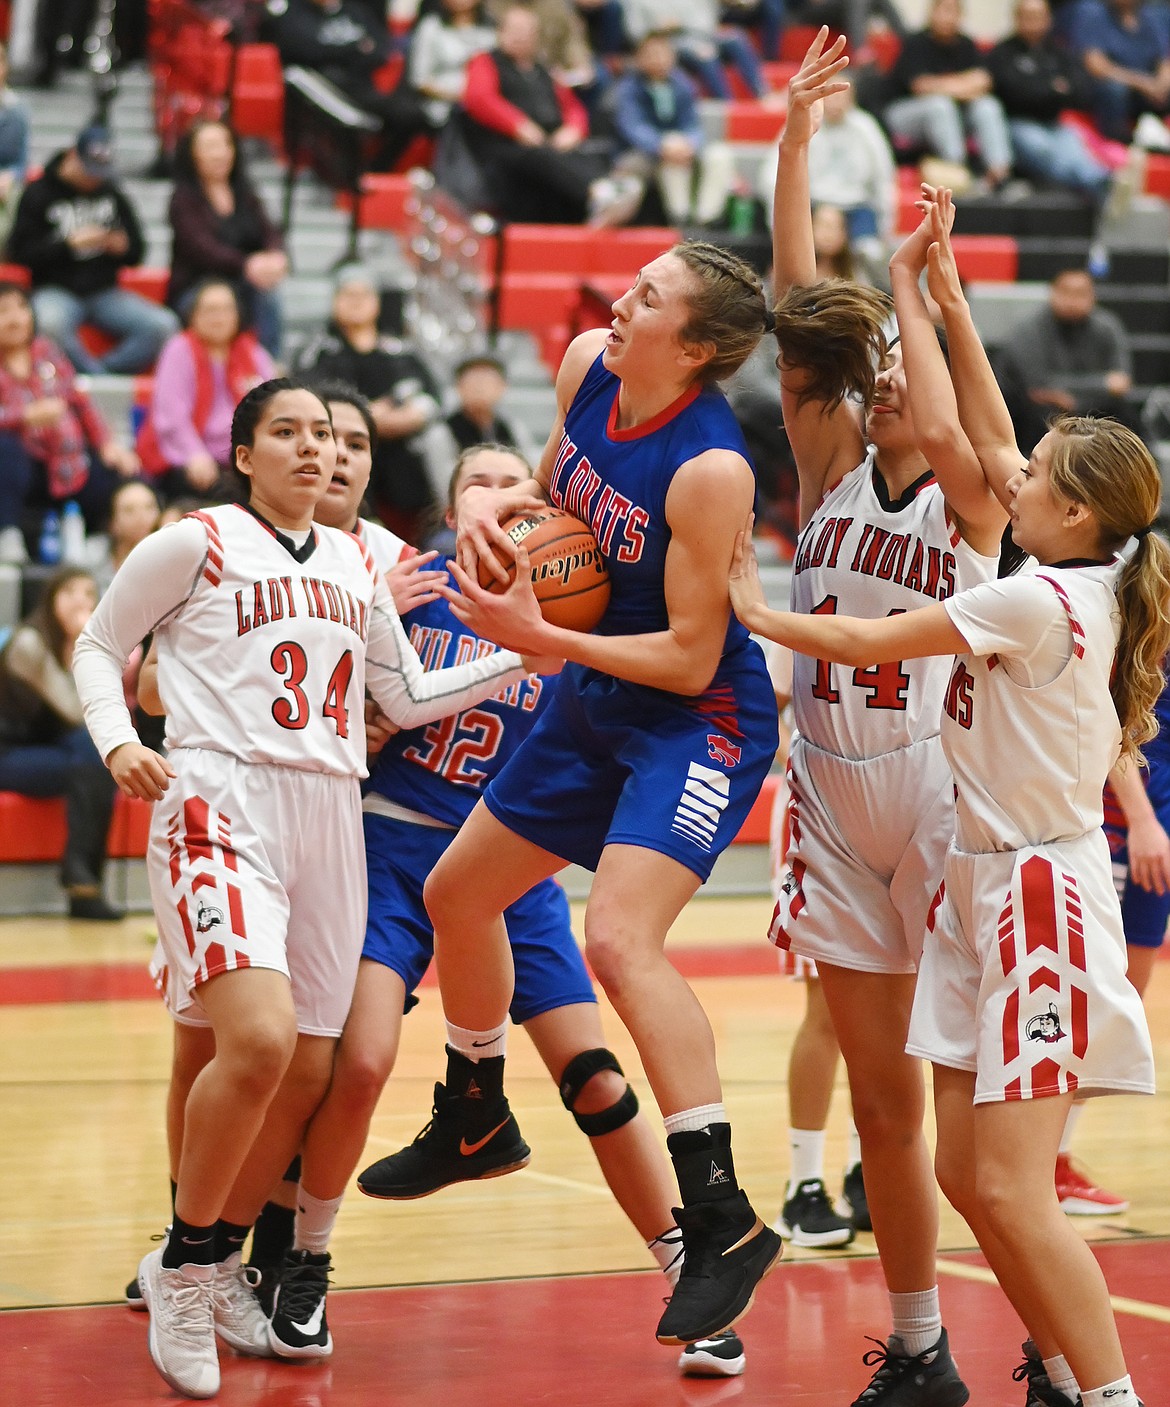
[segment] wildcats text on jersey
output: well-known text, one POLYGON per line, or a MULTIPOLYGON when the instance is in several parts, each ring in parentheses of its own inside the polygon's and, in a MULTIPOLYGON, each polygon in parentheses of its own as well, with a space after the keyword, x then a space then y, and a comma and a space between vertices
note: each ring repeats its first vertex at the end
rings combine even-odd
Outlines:
POLYGON ((239 588, 235 594, 238 637, 269 624, 304 615, 308 618, 327 620, 344 625, 365 642, 367 637, 368 607, 366 602, 355 599, 350 591, 329 581, 303 576, 296 578, 286 575, 256 581, 251 588, 239 588))
POLYGON ((956 591, 956 560, 953 552, 924 542, 916 533, 894 533, 873 523, 864 522, 851 554, 841 552, 855 520, 853 516, 813 519, 802 536, 794 562, 794 575, 818 567, 840 568, 848 558, 847 570, 886 581, 939 601, 949 599, 956 591))
POLYGON ((617 492, 612 485, 602 485, 602 480, 587 456, 581 455, 573 467, 568 467, 579 453, 577 446, 567 435, 563 435, 549 485, 550 498, 555 505, 588 523, 604 555, 613 556, 620 562, 637 562, 641 559, 645 544, 644 532, 650 523, 649 511, 617 492))
MULTIPOLYGON (((409 639, 419 656, 425 670, 443 668, 453 636, 451 631, 438 627, 414 623, 410 625, 409 639)), ((507 686, 491 697, 493 701, 530 712, 536 708, 543 689, 543 680, 539 675, 531 674, 526 678, 507 686)), ((491 642, 472 635, 460 634, 455 641, 455 658, 448 663, 464 664, 497 652, 497 647, 491 642)))

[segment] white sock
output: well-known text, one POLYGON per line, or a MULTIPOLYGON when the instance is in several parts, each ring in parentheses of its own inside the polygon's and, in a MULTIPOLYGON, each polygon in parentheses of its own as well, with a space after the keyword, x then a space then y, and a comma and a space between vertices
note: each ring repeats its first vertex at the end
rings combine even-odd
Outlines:
POLYGON ((672 1288, 676 1285, 680 1276, 684 1258, 684 1253, 681 1230, 673 1224, 670 1228, 646 1243, 648 1248, 666 1277, 672 1288))
POLYGON ((301 1185, 298 1189, 296 1214, 294 1224, 294 1249, 308 1251, 318 1255, 326 1253, 344 1194, 333 1199, 319 1199, 309 1195, 301 1185))
POLYGON ((491 1030, 471 1030, 446 1022, 447 1044, 473 1063, 478 1063, 481 1059, 504 1056, 506 1052, 507 1020, 491 1030))
POLYGON ((728 1123, 726 1108, 722 1103, 699 1106, 664 1117, 664 1123, 667 1135, 685 1131, 705 1131, 712 1123, 728 1123))
POLYGON ((940 1338, 942 1326, 938 1287, 923 1291, 890 1294, 893 1332, 901 1341, 908 1355, 914 1357, 932 1348, 940 1338))
POLYGON ((1134 1407, 1138 1400, 1129 1374, 1122 1378, 1094 1389, 1081 1392, 1082 1407, 1134 1407))
POLYGON ((1070 1152, 1071 1143, 1078 1123, 1084 1108, 1083 1103, 1074 1102, 1070 1107, 1060 1145, 1059 1152, 1066 1155, 1070 1152))
POLYGON ((846 1167, 846 1171, 850 1171, 862 1161, 861 1143, 858 1131, 855 1124, 851 1119, 849 1125, 846 1167))
POLYGON ((785 1196, 791 1199, 800 1183, 812 1180, 823 1181, 823 1160, 825 1137, 825 1130, 805 1130, 792 1128, 789 1133, 791 1168, 785 1196))
POLYGON ((1051 1358, 1043 1358, 1043 1367, 1053 1387, 1075 1401, 1080 1392, 1079 1387, 1064 1355, 1058 1354, 1051 1358))

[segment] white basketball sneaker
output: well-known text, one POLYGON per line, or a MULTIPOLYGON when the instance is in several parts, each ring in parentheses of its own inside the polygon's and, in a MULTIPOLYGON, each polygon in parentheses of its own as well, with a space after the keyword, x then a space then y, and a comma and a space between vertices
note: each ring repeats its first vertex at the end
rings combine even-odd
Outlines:
POLYGON ((241 1252, 236 1252, 224 1261, 216 1264, 211 1293, 215 1331, 222 1340, 241 1354, 263 1357, 274 1357, 269 1341, 268 1320, 256 1296, 255 1288, 260 1282, 260 1274, 253 1267, 241 1265, 241 1252))
POLYGON ((162 1376, 177 1392, 192 1398, 213 1397, 219 1390, 220 1376, 212 1307, 212 1285, 215 1274, 215 1266, 190 1264, 174 1269, 162 1266, 162 1251, 160 1247, 144 1256, 139 1268, 139 1283, 150 1317, 148 1344, 152 1360, 162 1376))

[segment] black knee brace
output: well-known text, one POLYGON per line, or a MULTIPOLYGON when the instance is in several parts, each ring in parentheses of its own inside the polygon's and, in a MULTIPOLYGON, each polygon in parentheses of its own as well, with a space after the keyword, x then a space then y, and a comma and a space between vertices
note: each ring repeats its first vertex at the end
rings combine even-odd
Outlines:
POLYGON ((590 1138, 616 1131, 637 1116, 639 1106, 636 1094, 628 1084, 619 1099, 607 1109, 592 1113, 578 1113, 574 1106, 584 1087, 593 1076, 603 1071, 612 1071, 620 1076, 625 1075, 615 1056, 603 1047, 582 1052, 573 1058, 565 1068, 560 1081, 560 1095, 565 1106, 573 1116, 580 1129, 590 1138))

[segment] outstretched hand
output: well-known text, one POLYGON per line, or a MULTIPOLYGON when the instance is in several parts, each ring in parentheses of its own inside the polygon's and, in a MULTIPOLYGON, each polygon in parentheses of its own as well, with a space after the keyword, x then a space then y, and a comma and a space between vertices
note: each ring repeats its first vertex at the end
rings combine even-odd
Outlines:
MULTIPOLYGON (((921 215, 919 225, 910 233, 896 250, 889 260, 891 271, 902 266, 918 277, 927 266, 929 250, 936 237, 934 231, 934 212, 941 191, 926 183, 921 184, 921 198, 914 202, 921 215)), ((953 205, 950 217, 953 223, 953 205)))
POLYGON ((951 232, 955 216, 952 194, 949 189, 941 188, 935 194, 934 200, 928 203, 927 213, 931 222, 932 241, 929 247, 927 265, 927 280, 929 292, 940 307, 953 306, 964 297, 951 240, 951 232))
POLYGON ((385 580, 399 615, 405 615, 409 610, 437 599, 436 585, 445 579, 445 572, 435 570, 426 570, 438 555, 436 551, 428 551, 403 559, 396 563, 385 572, 385 580))
POLYGON ((844 52, 846 40, 842 34, 826 49, 829 31, 827 26, 822 26, 806 53, 799 70, 789 82, 787 113, 784 134, 785 139, 806 144, 820 127, 823 119, 823 98, 848 89, 848 82, 837 77, 850 62, 844 52))
POLYGON ((758 563, 752 542, 752 531, 754 523, 754 514, 749 514, 744 526, 736 535, 729 577, 729 593, 732 607, 738 619, 745 625, 750 625, 748 618, 756 607, 767 605, 759 574, 758 563))
POLYGON ((531 657, 547 657, 555 652, 546 639, 547 629, 533 588, 530 563, 526 549, 520 545, 516 550, 516 576, 505 592, 490 592, 480 586, 474 567, 468 572, 460 562, 452 562, 449 568, 460 590, 441 584, 435 590, 449 602, 453 615, 477 634, 503 647, 531 657))

